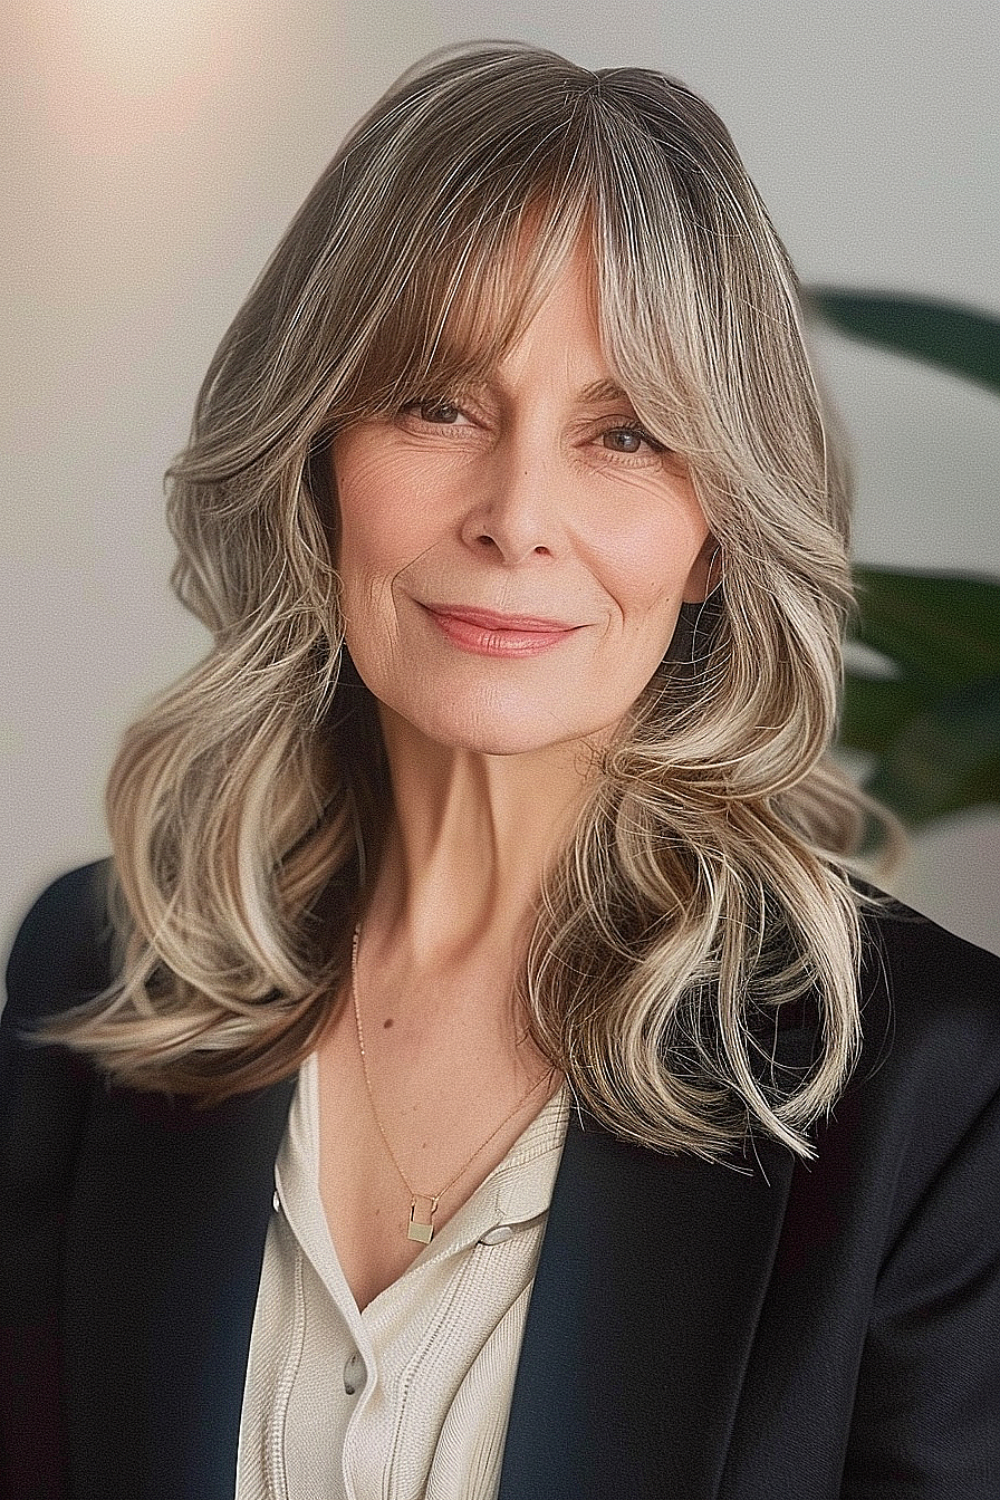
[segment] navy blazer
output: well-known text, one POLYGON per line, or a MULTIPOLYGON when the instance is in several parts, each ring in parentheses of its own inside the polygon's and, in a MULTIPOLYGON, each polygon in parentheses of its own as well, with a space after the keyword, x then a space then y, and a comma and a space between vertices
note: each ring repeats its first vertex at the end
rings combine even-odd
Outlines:
MULTIPOLYGON (((572 1110, 535 1279, 513 1392, 499 1500, 998 1500, 1000 1478, 1000 961, 898 906, 866 920, 863 1059, 828 1122, 816 1131, 817 1160, 808 1166, 768 1140, 725 1166, 633 1147, 572 1110)), ((72 871, 46 889, 23 923, 11 954, 3 1034, 3 1414, 5 1495, 83 1500, 233 1500, 243 1385, 273 1187, 273 1167, 295 1084, 292 1078, 210 1109, 105 1084, 87 1063, 62 1049, 24 1047, 16 1028, 103 988, 110 972, 98 864, 72 871)), ((773 1043, 779 1066, 805 1066, 817 1041, 808 1008, 787 1007, 773 1043)))

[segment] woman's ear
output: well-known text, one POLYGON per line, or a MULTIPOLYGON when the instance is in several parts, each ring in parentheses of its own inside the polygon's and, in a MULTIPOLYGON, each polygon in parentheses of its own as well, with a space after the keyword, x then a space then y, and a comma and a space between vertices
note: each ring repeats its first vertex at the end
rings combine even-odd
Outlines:
POLYGON ((702 603, 718 586, 722 580, 722 553, 720 545, 714 536, 709 532, 692 566, 685 584, 682 597, 684 603, 702 603))

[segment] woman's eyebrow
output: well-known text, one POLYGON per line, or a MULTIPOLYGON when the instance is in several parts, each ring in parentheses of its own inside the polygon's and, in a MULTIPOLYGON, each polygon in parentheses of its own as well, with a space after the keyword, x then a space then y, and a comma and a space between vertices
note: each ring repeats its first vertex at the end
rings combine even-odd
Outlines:
POLYGON ((596 404, 614 401, 621 401, 631 405, 631 400, 626 391, 615 381, 605 378, 589 384, 578 391, 577 396, 580 402, 586 404, 596 404))

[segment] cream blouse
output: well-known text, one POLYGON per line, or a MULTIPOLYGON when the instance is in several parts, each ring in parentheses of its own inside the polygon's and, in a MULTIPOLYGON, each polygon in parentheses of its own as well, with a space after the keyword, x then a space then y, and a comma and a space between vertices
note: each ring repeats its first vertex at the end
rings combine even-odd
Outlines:
POLYGON ((570 1094, 565 1081, 527 1126, 508 1153, 402 1274, 361 1312, 350 1290, 330 1235, 318 1185, 319 1139, 318 1070, 314 1054, 302 1066, 275 1169, 276 1187, 253 1326, 240 1432, 236 1500, 496 1500, 512 1388, 538 1255, 569 1118, 570 1094))

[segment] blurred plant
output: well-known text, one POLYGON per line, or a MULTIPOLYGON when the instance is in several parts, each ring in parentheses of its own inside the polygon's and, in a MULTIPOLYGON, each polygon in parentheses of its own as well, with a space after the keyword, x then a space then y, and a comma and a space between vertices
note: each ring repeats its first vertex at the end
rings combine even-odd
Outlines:
MULTIPOLYGON (((1000 581, 978 576, 858 566, 855 571, 860 607, 850 635, 839 744, 869 757, 865 787, 912 828, 966 808, 1000 801, 1000 581)), ((821 318, 848 335, 924 360, 1000 392, 1000 319, 950 303, 815 287, 808 292, 808 302, 821 318)))

